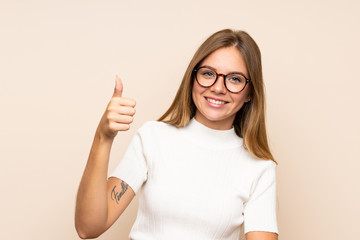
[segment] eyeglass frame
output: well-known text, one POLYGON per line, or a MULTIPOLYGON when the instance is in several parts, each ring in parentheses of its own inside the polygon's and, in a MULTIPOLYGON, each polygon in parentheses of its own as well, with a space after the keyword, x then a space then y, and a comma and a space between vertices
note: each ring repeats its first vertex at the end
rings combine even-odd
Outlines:
POLYGON ((223 82, 225 87, 229 92, 234 93, 238 93, 242 92, 245 89, 246 85, 251 81, 250 77, 249 79, 241 73, 237 72, 233 72, 226 74, 217 73, 216 70, 209 66, 204 66, 196 68, 192 71, 195 73, 195 79, 199 85, 203 87, 208 88, 212 87, 217 81, 220 75, 221 76, 222 76, 224 80, 223 82), (244 77, 246 80, 244 87, 239 91, 235 92, 229 90, 226 84, 226 82, 225 80, 228 75, 232 75, 230 74, 238 74, 244 77), (201 84, 200 84, 198 79, 197 78, 197 71, 202 68, 207 68, 215 72, 216 76, 215 81, 209 86, 204 86, 201 84))

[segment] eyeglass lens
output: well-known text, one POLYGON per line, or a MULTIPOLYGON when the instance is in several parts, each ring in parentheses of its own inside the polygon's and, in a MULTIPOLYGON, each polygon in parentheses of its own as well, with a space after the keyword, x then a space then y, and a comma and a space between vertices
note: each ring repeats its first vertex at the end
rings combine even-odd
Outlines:
MULTIPOLYGON (((225 75, 225 85, 227 89, 231 92, 239 92, 244 88, 246 84, 246 80, 245 77, 240 74, 234 73, 235 74, 231 74, 225 75)), ((218 74, 213 70, 208 68, 199 68, 197 71, 196 76, 198 83, 204 87, 209 87, 214 84, 214 83, 217 79, 218 74)))

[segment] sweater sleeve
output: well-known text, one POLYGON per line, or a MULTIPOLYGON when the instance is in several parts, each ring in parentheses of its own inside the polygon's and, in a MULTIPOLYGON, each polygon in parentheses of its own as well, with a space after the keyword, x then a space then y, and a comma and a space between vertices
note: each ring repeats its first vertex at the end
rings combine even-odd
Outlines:
POLYGON ((140 132, 140 130, 138 130, 132 139, 122 159, 116 168, 109 177, 115 177, 120 179, 126 182, 133 190, 136 194, 138 192, 142 185, 147 179, 147 166, 146 159, 143 148, 143 144, 140 132))
POLYGON ((252 231, 262 231, 278 233, 276 211, 276 165, 273 161, 269 160, 266 165, 265 169, 261 173, 254 185, 253 191, 249 198, 244 207, 244 233, 252 231))

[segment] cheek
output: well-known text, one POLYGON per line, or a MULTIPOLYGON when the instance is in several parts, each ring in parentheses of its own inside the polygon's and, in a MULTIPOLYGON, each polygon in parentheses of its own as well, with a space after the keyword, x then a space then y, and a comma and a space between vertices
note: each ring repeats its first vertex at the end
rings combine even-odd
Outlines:
POLYGON ((237 110, 240 110, 241 108, 248 99, 249 94, 248 91, 245 91, 243 92, 239 95, 235 95, 233 96, 233 100, 236 106, 237 110))
POLYGON ((202 91, 201 90, 203 89, 200 89, 200 85, 199 87, 194 81, 192 92, 192 97, 194 104, 195 102, 196 107, 199 107, 197 106, 198 102, 198 101, 201 97, 200 95, 202 91))

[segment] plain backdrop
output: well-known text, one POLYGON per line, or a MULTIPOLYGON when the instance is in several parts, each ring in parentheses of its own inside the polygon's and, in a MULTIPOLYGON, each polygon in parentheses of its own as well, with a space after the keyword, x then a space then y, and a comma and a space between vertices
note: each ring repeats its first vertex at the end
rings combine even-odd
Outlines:
MULTIPOLYGON (((332 240, 357 238, 359 221, 360 123, 359 105, 360 101, 359 55, 360 30, 359 23, 360 2, 356 0, 320 0, 284 1, 277 0, 221 1, 202 0, 162 1, 91 1, 38 1, 0 0, 0 105, 1 109, 0 128, 1 165, 0 170, 0 222, 2 239, 23 239, 52 240, 78 239, 74 226, 74 213, 76 193, 88 156, 96 127, 113 93, 115 75, 119 73, 124 85, 124 96, 134 98, 137 102, 135 119, 130 131, 118 134, 112 149, 109 172, 113 170, 120 160, 133 134, 145 121, 157 119, 170 105, 189 62, 198 47, 209 35, 221 29, 228 28, 246 30, 255 40, 261 49, 267 100, 267 125, 270 145, 278 164, 278 222, 281 240, 325 239, 332 240)), ((136 216, 138 194, 120 219, 100 239, 126 239, 136 216)))

